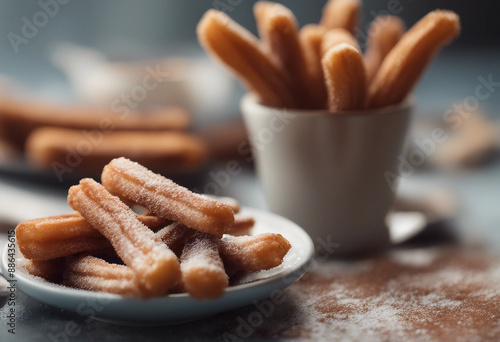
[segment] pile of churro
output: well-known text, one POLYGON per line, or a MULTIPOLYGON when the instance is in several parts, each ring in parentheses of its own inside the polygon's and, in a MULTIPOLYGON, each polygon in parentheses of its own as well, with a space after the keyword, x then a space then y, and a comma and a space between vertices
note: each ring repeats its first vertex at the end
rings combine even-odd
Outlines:
POLYGON ((198 26, 198 37, 201 44, 209 54, 215 57, 230 69, 250 92, 254 94, 261 103, 268 106, 295 109, 327 109, 331 112, 336 112, 380 108, 401 103, 409 95, 428 65, 441 48, 450 42, 459 34, 460 28, 459 18, 453 11, 437 10, 428 14, 407 31, 402 20, 396 16, 379 16, 370 24, 366 49, 364 55, 354 35, 357 27, 361 25, 360 18, 361 0, 329 0, 324 9, 320 24, 310 24, 299 29, 297 21, 291 10, 281 4, 264 1, 256 2, 254 9, 260 40, 221 12, 214 10, 207 11, 198 26))
POLYGON ((85 290, 105 292, 134 297, 147 298, 162 296, 172 293, 186 292, 197 299, 212 299, 221 296, 233 280, 246 273, 270 269, 280 265, 291 247, 289 242, 280 234, 268 233, 248 235, 254 223, 253 218, 242 216, 237 201, 229 199, 217 200, 196 194, 135 162, 122 157, 113 160, 105 166, 101 176, 102 184, 87 178, 69 189, 68 202, 75 212, 68 214, 25 221, 16 227, 16 236, 19 249, 26 259, 23 265, 28 273, 54 283, 85 290), (139 206, 147 210, 140 214, 132 210, 131 205, 139 206))
POLYGON ((205 165, 209 157, 206 144, 199 138, 187 131, 191 121, 189 113, 180 107, 172 107, 146 111, 130 110, 123 106, 116 111, 75 105, 59 105, 43 102, 23 101, 12 98, 2 98, 0 102, 0 138, 11 147, 25 154, 27 160, 36 168, 56 171, 73 169, 97 175, 109 160, 121 156, 131 158, 154 170, 165 172, 189 172, 199 169, 205 165))

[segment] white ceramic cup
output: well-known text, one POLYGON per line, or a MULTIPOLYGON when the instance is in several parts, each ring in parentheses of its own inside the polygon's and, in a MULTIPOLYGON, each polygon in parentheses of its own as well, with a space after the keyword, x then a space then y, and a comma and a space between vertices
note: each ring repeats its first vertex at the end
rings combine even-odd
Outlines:
POLYGON ((241 108, 252 146, 259 178, 270 210, 294 221, 307 231, 317 245, 336 246, 333 254, 342 255, 369 251, 386 246, 390 243, 386 216, 394 201, 395 193, 386 177, 389 173, 396 174, 397 162, 405 141, 412 109, 412 101, 382 109, 333 114, 326 111, 286 110, 267 107, 259 104, 252 95, 247 94, 242 100, 241 108))

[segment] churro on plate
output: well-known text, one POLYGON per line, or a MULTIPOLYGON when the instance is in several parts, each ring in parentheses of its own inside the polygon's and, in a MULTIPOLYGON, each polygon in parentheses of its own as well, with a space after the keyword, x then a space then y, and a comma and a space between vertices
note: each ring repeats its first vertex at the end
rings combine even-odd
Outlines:
POLYGON ((230 282, 230 276, 237 272, 255 272, 279 266, 290 248, 289 242, 279 234, 260 234, 253 236, 241 236, 249 233, 255 222, 253 218, 240 213, 240 204, 232 198, 213 199, 195 194, 165 178, 152 172, 139 164, 123 158, 112 160, 106 167, 102 175, 107 187, 112 189, 113 195, 102 185, 91 179, 84 179, 69 189, 68 202, 75 212, 56 216, 26 221, 16 227, 17 242, 23 257, 23 266, 27 273, 54 283, 89 291, 107 292, 120 295, 147 299, 184 291, 198 299, 212 299, 220 297, 224 293, 230 282), (142 204, 149 210, 137 215, 122 199, 133 205, 137 203, 142 204))
POLYGON ((154 233, 136 218, 136 214, 117 197, 110 194, 103 186, 91 179, 83 179, 80 184, 70 188, 68 196, 68 202, 72 208, 80 212, 91 225, 109 240, 118 255, 123 261, 128 266, 135 272, 140 288, 152 296, 164 295, 178 282, 180 274, 179 262, 174 253, 165 245, 155 240, 154 233))
POLYGON ((187 241, 180 258, 183 289, 192 296, 199 299, 210 299, 219 297, 229 285, 229 279, 219 252, 220 246, 220 240, 213 236, 197 232, 187 241))
POLYGON ((366 73, 362 55, 358 49, 346 43, 340 43, 331 48, 325 55, 322 61, 329 98, 329 110, 334 113, 344 111, 363 109, 366 98, 366 73))
POLYGON ((232 20, 224 13, 214 10, 209 10, 203 17, 198 25, 197 31, 199 40, 203 47, 235 73, 242 83, 264 103, 278 107, 294 107, 295 103, 291 86, 284 73, 273 58, 262 46, 256 37, 232 20))
POLYGON ((63 277, 63 281, 66 286, 74 287, 80 289, 92 291, 106 292, 111 293, 129 296, 144 297, 144 294, 137 285, 137 280, 136 275, 132 269, 122 265, 108 263, 104 260, 99 258, 87 255, 87 256, 72 257, 68 261, 63 277))
POLYGON ((284 257, 291 247, 288 241, 282 236, 278 234, 265 233, 254 236, 244 236, 236 237, 228 235, 223 237, 221 241, 221 254, 226 265, 232 269, 243 271, 255 271, 266 270, 278 266, 282 261, 284 257))
POLYGON ((102 175, 102 183, 110 192, 147 208, 157 216, 177 222, 199 231, 220 237, 231 227, 234 221, 234 212, 228 205, 222 203, 194 193, 151 171, 139 164, 124 158, 118 158, 110 162, 104 169, 102 175))
MULTIPOLYGON (((88 253, 111 248, 109 241, 84 218, 77 212, 73 213, 25 221, 19 224, 16 229, 16 238, 21 252, 26 258, 39 261, 64 257, 84 252, 88 253)), ((158 230, 167 225, 169 221, 153 216, 139 215, 137 217, 139 221, 154 231, 158 230)))
POLYGON ((325 86, 321 61, 322 55, 321 48, 324 36, 327 31, 327 29, 320 25, 310 24, 300 28, 299 36, 306 61, 307 67, 310 77, 314 81, 311 85, 311 93, 315 93, 315 99, 314 108, 320 109, 325 108, 327 100, 326 86, 325 86))
POLYGON ((332 47, 341 43, 346 43, 354 47, 361 52, 361 50, 357 41, 351 33, 346 30, 341 28, 332 29, 325 33, 322 40, 321 49, 321 54, 322 58, 332 47))
POLYGON ((120 156, 124 156, 136 160, 151 169, 170 173, 189 172, 197 170, 207 163, 208 155, 207 149, 204 143, 194 135, 186 132, 176 131, 155 132, 147 131, 119 131, 93 134, 85 131, 64 128, 44 127, 36 130, 29 136, 26 146, 26 157, 34 165, 42 169, 52 169, 53 165, 67 165, 67 160, 76 153, 79 157, 78 172, 86 171, 94 173, 99 173, 109 160, 120 156))

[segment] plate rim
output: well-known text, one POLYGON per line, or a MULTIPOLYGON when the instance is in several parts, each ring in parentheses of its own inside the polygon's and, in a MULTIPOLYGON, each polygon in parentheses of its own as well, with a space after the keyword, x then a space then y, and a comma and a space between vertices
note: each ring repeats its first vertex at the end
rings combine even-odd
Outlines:
MULTIPOLYGON (((196 300, 187 293, 171 294, 165 296, 146 299, 137 298, 102 292, 95 292, 86 290, 76 289, 57 284, 54 284, 47 281, 39 280, 25 272, 21 267, 16 265, 16 271, 15 278, 9 278, 7 268, 8 260, 8 248, 4 248, 1 258, 1 265, 2 273, 8 281, 18 280, 17 288, 31 298, 40 301, 55 307, 61 308, 61 306, 56 304, 50 300, 43 300, 42 297, 52 296, 56 296, 63 300, 71 297, 71 301, 83 301, 90 297, 94 300, 104 299, 110 304, 117 304, 122 301, 125 305, 133 303, 141 303, 141 305, 147 305, 147 303, 153 301, 165 303, 186 300, 192 301, 196 300), (37 287, 42 293, 38 296, 34 296, 26 293, 23 289, 26 283, 29 288, 27 292, 32 292, 32 288, 37 287), (21 286, 19 289, 19 282, 21 286)), ((258 219, 258 216, 270 217, 274 220, 278 220, 293 228, 293 234, 299 236, 302 244, 298 247, 305 251, 303 259, 288 269, 274 275, 248 283, 228 287, 222 296, 217 299, 208 301, 198 301, 201 303, 219 303, 228 298, 223 298, 248 289, 258 288, 262 288, 274 282, 294 274, 294 281, 286 284, 285 288, 291 285, 300 279, 308 269, 314 256, 315 249, 312 240, 305 230, 292 221, 276 214, 267 211, 241 206, 241 213, 252 215, 258 219)), ((16 255, 16 263, 20 260, 24 259, 22 253, 20 257, 16 255)), ((17 248, 16 253, 21 252, 17 248)), ((65 306, 64 309, 69 310, 65 306)))

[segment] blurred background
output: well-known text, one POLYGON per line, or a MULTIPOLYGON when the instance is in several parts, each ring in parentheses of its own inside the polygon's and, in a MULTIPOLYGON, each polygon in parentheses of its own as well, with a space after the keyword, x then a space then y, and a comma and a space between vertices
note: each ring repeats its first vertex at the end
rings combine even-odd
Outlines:
MULTIPOLYGON (((61 98, 70 96, 64 74, 49 61, 54 50, 62 41, 97 50, 113 61, 124 61, 159 58, 167 56, 205 56, 196 39, 196 24, 207 9, 216 8, 223 10, 239 23, 256 34, 255 22, 252 13, 252 7, 255 1, 226 0, 193 1, 171 0, 118 1, 78 0, 61 0, 57 10, 28 42, 19 44, 17 54, 8 37, 9 32, 22 35, 23 16, 33 23, 33 16, 44 8, 39 4, 46 3, 49 9, 54 1, 11 1, 1 0, 0 5, 1 36, 0 45, 0 72, 16 79, 46 96, 61 98)), ((429 106, 439 105, 446 106, 451 102, 469 95, 477 82, 477 76, 483 73, 498 71, 500 24, 496 16, 500 9, 500 3, 486 0, 472 1, 452 1, 370 0, 363 3, 364 24, 362 30, 366 32, 366 26, 376 15, 385 14, 393 8, 409 27, 429 11, 437 8, 452 9, 460 15, 463 29, 460 36, 433 64, 417 91, 429 106)), ((318 22, 325 0, 311 1, 290 0, 281 1, 294 11, 301 25, 318 22)), ((485 102, 485 106, 499 106, 499 96, 493 96, 485 102)), ((230 107, 225 107, 229 111, 237 109, 237 101, 233 101, 230 107)))
MULTIPOLYGON (((165 58, 181 58, 181 64, 176 64, 168 70, 181 76, 170 89, 174 95, 165 95, 172 103, 186 107, 193 114, 194 130, 212 138, 237 133, 226 141, 211 141, 221 150, 230 145, 229 158, 235 144, 246 138, 240 124, 239 101, 244 91, 228 72, 208 58, 197 42, 195 26, 205 11, 212 8, 222 10, 255 34, 257 30, 251 9, 255 1, 231 0, 188 1, 184 0, 103 1, 93 0, 52 0, 26 1, 0 0, 0 74, 2 78, 2 91, 27 99, 106 105, 106 101, 114 96, 106 93, 111 88, 105 66, 109 62, 153 61, 165 58), (205 132, 214 127, 220 130, 205 132)), ((370 0, 363 3, 363 23, 359 36, 363 46, 363 36, 374 17, 390 12, 403 18, 409 27, 431 10, 438 8, 454 10, 461 16, 462 34, 435 59, 416 89, 417 105, 411 138, 425 138, 436 126, 450 129, 443 120, 443 114, 455 105, 475 96, 476 88, 485 80, 500 81, 500 23, 497 18, 500 8, 500 3, 495 1, 370 0)), ((448 205, 448 216, 454 219, 454 230, 476 241, 480 241, 500 250, 500 212, 498 208, 500 189, 500 163, 497 157, 500 97, 497 90, 499 86, 493 85, 490 96, 477 102, 480 115, 472 132, 455 132, 448 145, 401 183, 401 193, 414 200, 417 193, 432 200, 430 206, 448 205)), ((43 188, 46 178, 35 172, 26 171, 29 166, 23 161, 13 169, 14 162, 5 159, 0 164, 0 179, 4 184, 0 191, 0 206, 10 202, 15 190, 26 189, 33 193, 33 178, 42 199, 49 193, 63 203, 66 189, 54 190, 53 182, 43 188)), ((217 194, 234 196, 246 205, 265 208, 265 203, 252 167, 247 167, 217 194)), ((319 22, 324 1, 278 0, 293 10, 301 25, 319 22)), ((203 185, 210 181, 210 173, 225 167, 216 160, 205 169, 192 185, 192 177, 186 181, 192 189, 203 191, 203 185)))

